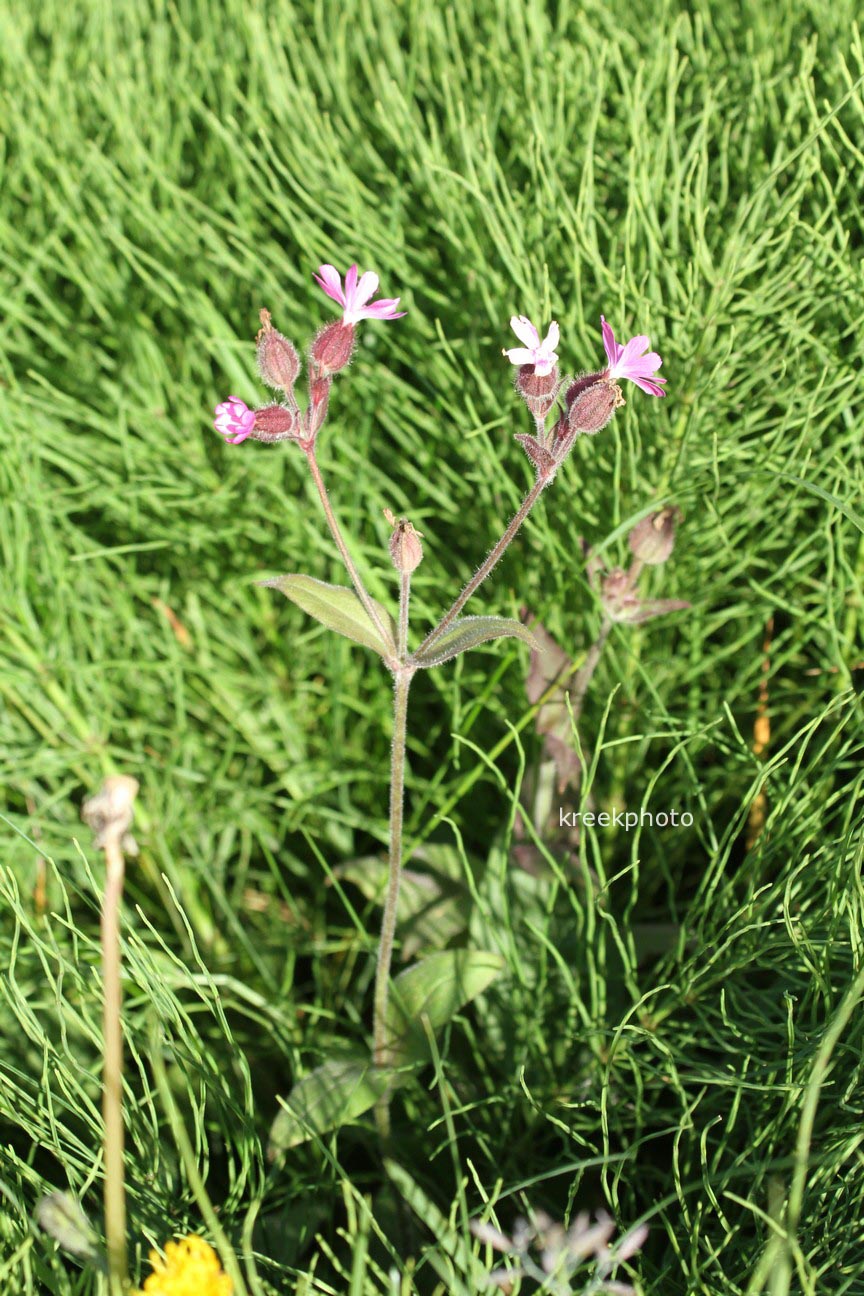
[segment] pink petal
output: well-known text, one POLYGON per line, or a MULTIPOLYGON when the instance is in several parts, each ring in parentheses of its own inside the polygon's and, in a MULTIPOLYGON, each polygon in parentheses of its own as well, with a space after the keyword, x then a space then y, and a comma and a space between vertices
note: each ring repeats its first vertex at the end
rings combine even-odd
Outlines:
POLYGON ((526 348, 512 348, 503 352, 509 359, 512 364, 521 366, 524 365, 532 364, 534 359, 534 350, 526 348))
POLYGON ((604 346, 610 366, 614 366, 617 362, 623 350, 616 342, 613 330, 607 323, 601 314, 601 328, 604 346))
MULTIPOLYGON (((372 318, 389 318, 393 317, 393 311, 398 304, 400 299, 381 299, 377 301, 361 308, 357 313, 372 318)), ((408 312, 400 312, 400 316, 408 312)))
POLYGON ((658 353, 651 352, 627 363, 626 366, 628 371, 651 374, 662 366, 662 360, 658 353))
POLYGON ((543 349, 549 352, 555 351, 560 339, 560 330, 557 321, 552 321, 546 336, 543 342, 543 349))
POLYGON ((354 295, 354 299, 356 307, 362 307, 373 297, 379 286, 379 277, 373 272, 365 272, 360 278, 354 295))
POLYGON ((313 277, 326 294, 341 305, 345 306, 345 296, 342 290, 341 276, 332 265, 320 265, 318 274, 314 274, 313 277))
POLYGON ((539 335, 536 328, 527 317, 522 316, 511 318, 510 323, 511 328, 518 338, 525 346, 535 348, 539 346, 539 335))
POLYGON ((550 357, 543 357, 535 358, 534 365, 534 375, 540 377, 547 376, 555 366, 558 357, 554 355, 550 357))
POLYGON ((650 341, 648 337, 644 335, 637 335, 630 339, 624 346, 619 358, 623 364, 627 364, 631 363, 639 358, 643 352, 645 352, 650 345, 650 341))
POLYGON ((661 377, 650 379, 640 376, 630 376, 630 380, 642 390, 651 395, 660 397, 664 397, 666 393, 662 389, 661 384, 665 384, 667 380, 661 377))
POLYGON ((356 303, 356 288, 358 276, 358 269, 356 263, 348 269, 345 278, 345 304, 350 308, 356 303))

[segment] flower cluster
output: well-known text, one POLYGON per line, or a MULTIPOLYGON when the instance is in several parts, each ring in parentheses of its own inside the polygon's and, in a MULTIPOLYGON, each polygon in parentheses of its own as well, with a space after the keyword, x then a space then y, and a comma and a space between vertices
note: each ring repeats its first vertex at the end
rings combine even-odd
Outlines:
MULTIPOLYGON (((309 348, 309 402, 302 414, 292 392, 301 366, 295 346, 273 328, 268 311, 261 311, 262 328, 258 336, 258 366, 263 380, 283 394, 283 401, 253 410, 235 395, 217 405, 214 426, 228 444, 237 445, 250 438, 268 442, 293 440, 309 453, 326 416, 332 378, 349 364, 356 342, 355 325, 366 319, 390 321, 403 317, 406 312, 397 310, 400 298, 373 299, 379 288, 379 276, 370 270, 360 274, 354 263, 343 278, 334 266, 323 263, 313 277, 325 294, 343 308, 341 318, 321 328, 309 348)), ((608 367, 562 384, 558 368, 559 324, 552 320, 542 341, 538 328, 525 316, 512 316, 510 324, 521 345, 503 352, 517 369, 516 387, 535 419, 536 435, 517 435, 543 483, 551 481, 579 434, 594 434, 604 427, 624 402, 619 382, 628 380, 650 395, 663 397, 666 379, 657 374, 662 362, 646 335, 637 335, 622 345, 617 342, 613 330, 601 314, 601 331, 608 367), (546 431, 546 420, 563 391, 563 407, 551 433, 546 431)))
POLYGON ((223 1272, 213 1248, 202 1237, 191 1235, 166 1244, 164 1258, 155 1249, 150 1252, 149 1259, 153 1271, 144 1282, 142 1291, 133 1296, 232 1296, 233 1286, 230 1277, 223 1272))
POLYGON ((531 460, 541 481, 550 481, 568 454, 577 436, 599 432, 624 402, 619 380, 631 381, 651 395, 664 396, 662 385, 667 381, 656 374, 663 361, 657 353, 648 351, 650 343, 646 336, 638 335, 622 346, 616 340, 613 331, 601 315, 601 333, 608 363, 605 369, 562 383, 557 366, 560 329, 553 319, 543 340, 534 324, 524 316, 511 318, 511 327, 523 345, 503 351, 512 364, 517 366, 516 387, 534 417, 536 429, 535 435, 521 433, 516 436, 531 460), (563 391, 563 408, 552 430, 546 430, 546 420, 563 391))
POLYGON ((531 1219, 516 1218, 512 1237, 508 1237, 489 1224, 472 1222, 472 1231, 479 1240, 514 1258, 510 1267, 493 1270, 488 1276, 489 1286, 509 1291, 518 1276, 527 1276, 542 1284, 544 1291, 569 1295, 573 1292, 572 1279, 590 1261, 594 1272, 579 1273, 579 1279, 587 1284, 582 1288, 583 1296, 604 1293, 619 1296, 635 1296, 632 1286, 611 1279, 610 1275, 620 1265, 634 1256, 643 1246, 649 1229, 643 1225, 635 1227, 614 1245, 609 1246, 616 1225, 609 1215, 600 1210, 593 1225, 587 1212, 580 1213, 567 1230, 542 1211, 531 1212, 531 1219))
POLYGON ((659 566, 667 561, 674 548, 676 526, 681 521, 681 511, 675 506, 669 506, 648 515, 631 530, 627 541, 635 559, 627 571, 617 566, 604 574, 592 566, 591 575, 600 578, 600 599, 605 617, 612 623, 639 624, 668 612, 688 609, 691 605, 686 601, 674 599, 643 599, 638 589, 638 579, 644 566, 659 566))
POLYGON ((396 310, 400 299, 371 300, 378 290, 379 278, 372 271, 359 275, 356 263, 345 274, 344 289, 341 276, 333 266, 324 264, 313 277, 328 296, 344 308, 340 319, 323 327, 312 341, 309 351, 309 402, 302 414, 294 396, 294 385, 300 371, 300 358, 293 344, 274 328, 269 311, 261 310, 261 327, 257 341, 258 370, 264 382, 282 394, 283 401, 252 410, 238 396, 231 396, 216 407, 214 425, 227 444, 237 445, 249 438, 269 443, 291 439, 310 451, 326 416, 331 378, 348 365, 355 345, 355 325, 363 319, 395 320, 406 314, 396 310))

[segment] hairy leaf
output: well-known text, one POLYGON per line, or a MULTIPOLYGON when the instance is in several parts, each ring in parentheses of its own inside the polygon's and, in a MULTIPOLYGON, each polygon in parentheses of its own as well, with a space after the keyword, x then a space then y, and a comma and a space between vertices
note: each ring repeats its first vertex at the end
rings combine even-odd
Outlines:
POLYGON ((534 648, 536 644, 531 631, 518 620, 494 616, 477 616, 458 619, 450 629, 425 652, 415 654, 413 660, 419 667, 428 668, 442 664, 462 653, 492 640, 503 638, 517 638, 534 648))
POLYGON ((382 637, 357 595, 351 588, 329 584, 303 574, 288 574, 260 582, 264 586, 280 590, 293 602, 328 628, 387 657, 395 653, 395 627, 392 617, 379 603, 372 601, 389 638, 382 637))

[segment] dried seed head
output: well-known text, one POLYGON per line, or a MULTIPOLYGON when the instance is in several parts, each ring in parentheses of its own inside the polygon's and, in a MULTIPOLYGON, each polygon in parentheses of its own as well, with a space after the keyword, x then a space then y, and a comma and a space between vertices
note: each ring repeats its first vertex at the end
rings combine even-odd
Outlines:
POLYGON ((81 817, 94 833, 96 847, 102 849, 110 839, 118 840, 131 855, 136 851, 128 847, 131 842, 127 832, 132 822, 134 801, 139 789, 139 782, 131 776, 109 776, 96 794, 86 800, 82 806, 81 817))
POLYGON ((93 1259, 98 1254, 98 1238, 80 1203, 72 1194, 57 1190, 41 1198, 36 1207, 34 1214, 37 1224, 68 1253, 87 1259, 93 1259))
POLYGON ((419 566, 423 556, 422 546, 420 540, 422 536, 406 518, 397 519, 390 509, 384 509, 384 517, 394 529, 389 542, 389 552, 395 568, 402 574, 410 574, 419 566))
POLYGON ((262 327, 257 336, 257 358, 259 371, 264 382, 269 386, 283 391, 290 396, 295 382, 300 370, 300 361, 298 353, 292 343, 280 333, 272 327, 270 312, 262 308, 260 315, 262 327))
POLYGON ((353 325, 340 319, 325 326, 316 336, 310 349, 310 356, 317 370, 317 376, 323 378, 340 371, 348 365, 355 345, 355 329, 353 325))
POLYGON ((646 565, 658 565, 666 562, 673 551, 675 540, 675 531, 682 518, 681 510, 674 506, 667 506, 643 519, 632 529, 628 538, 629 547, 637 559, 646 565))

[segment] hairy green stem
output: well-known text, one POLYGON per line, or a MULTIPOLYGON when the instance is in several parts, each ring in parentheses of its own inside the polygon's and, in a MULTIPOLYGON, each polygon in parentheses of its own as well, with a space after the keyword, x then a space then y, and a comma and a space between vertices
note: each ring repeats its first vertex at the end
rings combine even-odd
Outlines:
POLYGON ((429 649, 448 629, 473 594, 494 568, 516 534, 545 487, 550 483, 552 477, 539 477, 534 485, 525 497, 519 509, 494 547, 439 622, 429 633, 417 651, 418 655, 429 649))
POLYGON ((318 465, 313 446, 306 451, 306 455, 312 477, 317 489, 329 528, 342 558, 357 595, 376 629, 385 643, 392 646, 392 635, 385 626, 375 605, 367 592, 357 569, 350 555, 334 512, 318 465))
POLYGON ((104 1211, 111 1296, 122 1296, 128 1284, 124 1166, 124 1131, 122 1109, 122 1078, 123 1056, 121 1010, 121 967, 119 921, 124 875, 124 859, 118 834, 112 834, 105 842, 107 874, 101 921, 103 992, 103 1036, 104 1044, 103 1077, 104 1165, 104 1211))
MULTIPOLYGON (((373 1061, 375 1066, 384 1067, 387 1059, 387 1035, 386 1020, 389 997, 391 964, 394 944, 401 873, 405 764, 408 696, 413 670, 402 666, 395 671, 394 692, 394 720, 391 759, 389 857, 389 873, 378 955, 374 995, 373 1044, 373 1061)), ((376 1120, 382 1139, 389 1136, 389 1097, 384 1096, 376 1109, 376 1120)))

